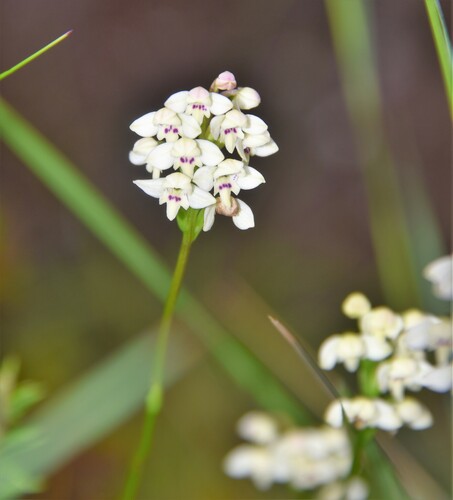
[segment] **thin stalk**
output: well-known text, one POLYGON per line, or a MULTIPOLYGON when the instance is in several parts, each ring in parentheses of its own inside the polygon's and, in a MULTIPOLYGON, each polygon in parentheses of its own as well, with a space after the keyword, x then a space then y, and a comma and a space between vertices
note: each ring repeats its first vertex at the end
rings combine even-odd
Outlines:
MULTIPOLYGON (((358 379, 360 394, 369 398, 376 398, 379 394, 379 389, 376 380, 376 363, 370 360, 362 360, 358 372, 358 379)), ((363 468, 363 463, 367 446, 375 437, 376 431, 374 428, 366 428, 360 430, 356 433, 353 451, 353 462, 351 470, 351 476, 360 475, 363 468)))
POLYGON ((438 56, 448 101, 451 117, 453 120, 453 88, 452 84, 453 72, 453 66, 451 45, 446 27, 444 18, 440 4, 438 0, 425 0, 425 5, 431 28, 438 56))
POLYGON ((68 37, 74 30, 70 30, 55 40, 39 50, 30 56, 20 62, 11 68, 1 73, 0 74, 0 81, 14 73, 37 58, 38 57, 68 37))
POLYGON ((163 380, 166 355, 170 330, 177 300, 186 268, 191 246, 193 242, 193 229, 196 217, 196 211, 190 213, 189 227, 183 234, 181 245, 171 283, 170 288, 161 319, 157 336, 156 350, 153 357, 151 383, 146 400, 145 409, 145 417, 139 443, 134 455, 126 481, 122 497, 123 500, 131 500, 135 498, 141 481, 144 464, 151 449, 157 416, 163 408, 163 380))

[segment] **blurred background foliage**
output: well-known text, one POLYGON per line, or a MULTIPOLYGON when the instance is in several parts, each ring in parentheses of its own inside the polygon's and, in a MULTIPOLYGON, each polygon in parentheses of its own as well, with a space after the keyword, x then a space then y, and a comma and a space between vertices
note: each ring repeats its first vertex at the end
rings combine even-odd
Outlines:
MULTIPOLYGON (((30 450, 12 452, 13 457, 36 473, 33 463, 52 473, 40 498, 113 498, 122 483, 123 474, 139 432, 139 416, 131 418, 147 385, 148 337, 140 334, 157 322, 168 281, 164 266, 172 266, 181 235, 161 209, 130 183, 144 172, 128 163, 127 154, 135 138, 127 127, 134 118, 159 106, 171 92, 209 83, 224 69, 234 72, 240 84, 257 88, 262 97, 261 113, 280 148, 279 154, 256 162, 268 182, 247 197, 256 214, 256 229, 240 233, 226 220, 218 220, 213 230, 199 238, 193 250, 183 298, 174 334, 169 369, 171 386, 147 472, 143 498, 289 498, 286 488, 257 493, 248 482, 228 480, 221 471, 222 456, 235 444, 234 421, 247 410, 266 405, 279 411, 300 406, 292 415, 301 421, 321 413, 326 401, 315 380, 267 321, 268 313, 280 317, 315 350, 327 335, 351 327, 340 311, 340 302, 349 291, 363 290, 374 302, 401 309, 416 305, 444 314, 447 308, 430 297, 428 285, 419 279, 423 266, 446 251, 450 233, 450 120, 439 65, 424 4, 410 0, 318 2, 307 0, 233 0, 228 3, 178 0, 128 3, 101 1, 4 0, 1 5, 2 71, 70 28, 76 30, 71 38, 2 83, 2 96, 60 150, 150 244, 159 260, 135 276, 97 240, 115 246, 120 257, 133 251, 147 263, 141 241, 131 249, 128 234, 104 225, 103 205, 91 205, 60 168, 62 157, 51 158, 20 127, 29 127, 8 107, 1 107, 5 148, 2 143, 1 270, 2 352, 20 356, 24 377, 44 383, 47 399, 29 420, 47 439, 37 443, 30 466, 30 450), (84 220, 98 220, 91 232, 25 167, 40 162, 55 184, 60 182, 60 194, 84 220)), ((422 433, 400 431, 397 437, 429 475, 421 479, 429 493, 432 479, 448 491, 451 466, 448 405, 438 394, 425 397, 435 416, 435 427, 422 433)), ((447 19, 451 18, 449 2, 441 2, 447 19)))

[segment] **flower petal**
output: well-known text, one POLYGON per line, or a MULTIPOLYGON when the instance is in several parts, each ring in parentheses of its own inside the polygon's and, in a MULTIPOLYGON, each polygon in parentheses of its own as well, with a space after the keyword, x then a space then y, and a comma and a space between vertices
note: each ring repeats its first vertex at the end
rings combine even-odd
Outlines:
POLYGON ((175 172, 165 177, 165 186, 168 188, 182 189, 183 191, 187 191, 191 189, 191 178, 184 174, 179 172, 175 172))
POLYGON ((425 374, 419 377, 420 378, 416 381, 425 387, 435 392, 445 392, 449 391, 452 387, 452 378, 453 374, 451 365, 446 365, 439 367, 434 367, 425 374))
POLYGON ((218 139, 220 134, 221 126, 224 120, 224 116, 216 116, 211 120, 210 125, 210 129, 211 133, 215 140, 217 140, 218 139))
POLYGON ((246 115, 247 119, 247 123, 242 127, 244 132, 251 134, 263 134, 268 128, 267 124, 260 118, 254 115, 246 115))
POLYGON ((235 135, 233 134, 228 134, 230 135, 225 135, 225 147, 230 154, 233 153, 233 152, 235 148, 237 139, 235 135))
POLYGON ((233 222, 239 229, 244 230, 255 226, 253 213, 249 206, 241 200, 237 199, 240 209, 239 214, 233 217, 233 222))
POLYGON ((215 204, 216 200, 211 194, 204 190, 194 186, 192 193, 188 195, 189 203, 192 208, 199 209, 207 207, 211 205, 215 204))
POLYGON ((220 115, 225 113, 230 110, 233 106, 231 100, 224 96, 215 93, 211 93, 212 104, 210 110, 213 115, 220 115))
POLYGON ((168 108, 177 113, 182 113, 186 110, 187 104, 187 98, 190 91, 181 91, 172 95, 165 101, 164 105, 168 108))
POLYGON ((333 427, 338 428, 343 425, 343 412, 342 403, 344 407, 347 403, 347 401, 335 400, 328 405, 324 414, 324 421, 333 427))
POLYGON ((174 145, 171 141, 160 145, 153 149, 149 155, 147 163, 152 166, 160 170, 165 170, 172 167, 174 163, 174 158, 171 153, 174 145))
POLYGON ((320 347, 318 355, 318 363, 321 368, 325 370, 330 370, 334 367, 337 362, 338 356, 337 349, 338 351, 338 345, 340 341, 340 337, 337 335, 332 335, 323 341, 320 347))
POLYGON ((244 190, 252 189, 256 188, 259 184, 265 183, 265 180, 261 173, 255 169, 251 167, 244 167, 245 175, 237 178, 237 183, 241 189, 246 189, 244 190))
POLYGON ((150 137, 144 137, 135 142, 132 150, 129 155, 130 162, 136 165, 142 165, 146 163, 147 158, 149 154, 158 144, 156 140, 150 137))
POLYGON ((254 148, 266 145, 271 139, 270 138, 270 134, 266 131, 265 133, 261 134, 248 134, 243 141, 243 146, 246 147, 250 148, 254 148))
POLYGON ((392 353, 393 349, 390 344, 381 338, 370 335, 363 335, 362 339, 365 345, 366 354, 365 355, 366 358, 374 361, 378 361, 384 359, 392 353))
POLYGON ((181 125, 184 136, 193 139, 197 137, 201 134, 201 129, 199 124, 195 118, 191 116, 183 114, 180 114, 179 116, 183 125, 181 125))
POLYGON ((157 179, 136 180, 132 182, 143 190, 147 194, 153 197, 158 198, 161 196, 165 188, 165 179, 161 178, 157 179))
POLYGON ((278 145, 271 139, 269 142, 262 146, 257 147, 254 151, 254 155, 261 157, 264 157, 269 156, 275 153, 279 150, 278 145))
POLYGON ((385 401, 377 398, 374 402, 376 408, 378 412, 378 415, 374 423, 375 426, 381 429, 389 431, 395 430, 399 429, 402 425, 402 421, 394 407, 390 404, 385 401))
POLYGON ((220 163, 216 169, 214 177, 217 178, 232 175, 241 172, 244 166, 243 162, 234 159, 228 158, 220 163))
POLYGON ((215 217, 215 203, 214 205, 206 207, 204 213, 204 220, 203 231, 207 231, 211 229, 214 223, 215 217))
POLYGON ((169 220, 171 221, 175 219, 179 210, 181 205, 177 202, 172 200, 168 200, 166 206, 166 213, 169 220))
POLYGON ((197 186, 206 191, 210 191, 214 186, 214 182, 213 173, 216 167, 209 167, 205 166, 198 169, 195 173, 192 180, 197 186))
POLYGON ((213 166, 217 165, 224 160, 224 156, 220 149, 215 144, 210 141, 198 139, 197 143, 201 151, 201 158, 203 165, 209 166, 213 166))
POLYGON ((130 151, 129 154, 129 161, 134 165, 142 165, 146 163, 146 157, 133 151, 130 151))
POLYGON ((240 109, 244 109, 248 110, 258 106, 260 104, 261 100, 260 96, 257 91, 252 88, 248 87, 244 87, 239 89, 234 98, 234 102, 240 109))
POLYGON ((150 112, 137 119, 130 125, 130 129, 139 135, 143 137, 149 137, 153 136, 157 134, 158 128, 154 123, 154 119, 156 112, 150 112))

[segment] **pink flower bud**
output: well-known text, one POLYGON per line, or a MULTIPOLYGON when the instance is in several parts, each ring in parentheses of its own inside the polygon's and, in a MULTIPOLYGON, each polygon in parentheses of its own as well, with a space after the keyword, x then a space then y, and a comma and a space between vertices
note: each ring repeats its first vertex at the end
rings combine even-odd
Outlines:
POLYGON ((220 74, 213 82, 210 89, 212 91, 227 90, 231 90, 236 88, 237 84, 234 76, 230 71, 225 71, 220 74))

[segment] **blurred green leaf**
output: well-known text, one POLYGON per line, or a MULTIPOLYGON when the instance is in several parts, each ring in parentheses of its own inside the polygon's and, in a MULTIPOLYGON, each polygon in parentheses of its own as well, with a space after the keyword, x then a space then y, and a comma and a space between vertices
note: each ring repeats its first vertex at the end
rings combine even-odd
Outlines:
MULTIPOLYGON (((26 421, 26 432, 21 428, 6 436, 0 443, 0 498, 6 498, 33 491, 30 486, 39 484, 40 478, 46 477, 65 463, 72 457, 109 433, 135 412, 142 404, 149 385, 150 370, 153 342, 149 333, 131 342, 69 387, 60 395, 45 405, 32 417, 26 421)), ((172 384, 188 370, 199 358, 199 353, 178 338, 179 342, 171 342, 165 384, 172 384)))
POLYGON ((25 413, 44 398, 45 391, 42 385, 36 382, 26 381, 21 383, 17 389, 14 392, 11 398, 10 404, 11 406, 9 411, 12 424, 25 415, 25 413))
MULTIPOLYGON (((404 208, 402 193, 394 162, 385 131, 377 69, 372 41, 372 24, 369 18, 372 4, 358 0, 349 0, 345 2, 326 0, 326 7, 335 50, 348 109, 354 129, 368 201, 371 232, 382 289, 388 303, 397 310, 421 305, 420 272, 426 262, 421 262, 415 246, 421 239, 426 239, 424 228, 417 225, 409 226, 407 213, 404 208)), ((434 239, 433 248, 436 247, 439 236, 435 234, 436 230, 435 218, 428 203, 423 203, 424 220, 432 222, 430 234, 434 239)), ((422 181, 417 183, 417 190, 424 189, 422 181)), ((406 191, 412 188, 415 184, 405 185, 406 191)), ((414 169, 411 173, 415 178, 419 173, 414 169)), ((409 193, 408 198, 415 198, 409 193)))
POLYGON ((40 491, 43 485, 42 478, 37 475, 32 471, 26 469, 16 462, 15 455, 17 452, 26 453, 31 455, 40 449, 40 436, 37 430, 27 426, 16 429, 10 432, 0 440, 0 500, 10 500, 19 496, 25 493, 34 493, 40 491))

